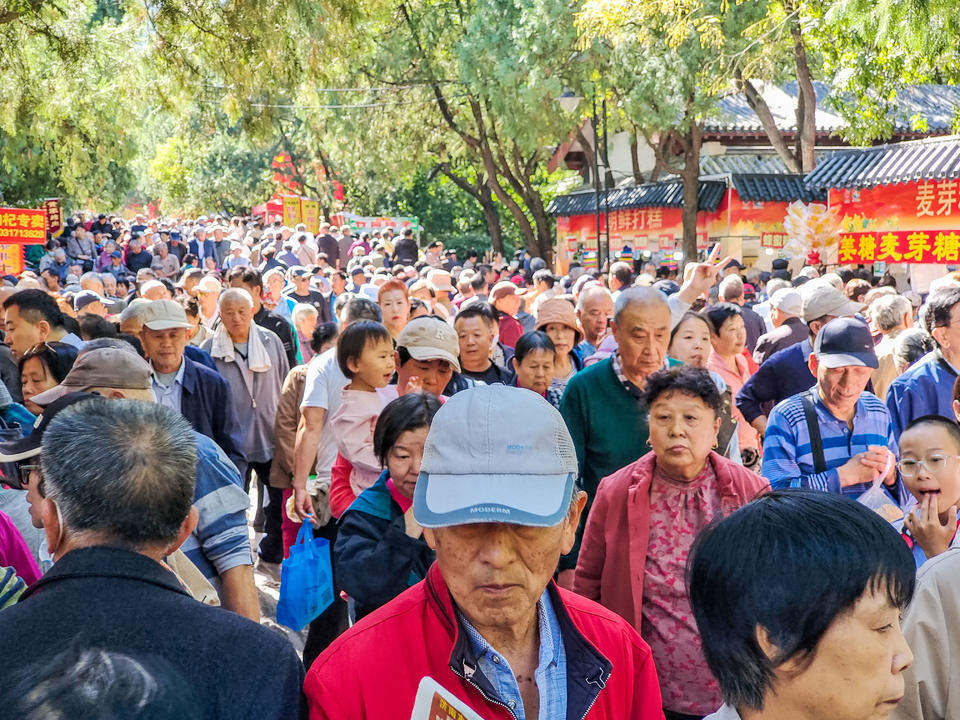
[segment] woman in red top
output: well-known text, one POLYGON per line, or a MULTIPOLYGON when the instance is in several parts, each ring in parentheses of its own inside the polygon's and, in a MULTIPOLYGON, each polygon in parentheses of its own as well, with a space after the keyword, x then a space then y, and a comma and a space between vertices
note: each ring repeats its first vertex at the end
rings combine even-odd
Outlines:
POLYGON ((645 399, 648 406, 651 452, 601 482, 585 529, 573 589, 607 607, 631 622, 650 646, 658 672, 667 720, 700 718, 716 709, 721 701, 719 689, 707 667, 684 584, 688 553, 698 533, 714 519, 728 514, 768 487, 768 482, 712 451, 720 424, 721 394, 707 371, 687 365, 656 372, 648 378, 645 399))

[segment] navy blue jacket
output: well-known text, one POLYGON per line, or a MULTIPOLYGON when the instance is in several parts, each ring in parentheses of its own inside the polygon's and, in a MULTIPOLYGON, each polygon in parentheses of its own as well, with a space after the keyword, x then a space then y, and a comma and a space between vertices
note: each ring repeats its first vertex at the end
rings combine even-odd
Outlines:
MULTIPOLYGON (((215 245, 213 241, 209 239, 203 240, 203 253, 202 258, 211 257, 217 258, 217 253, 215 245)), ((199 249, 197 239, 194 238, 190 240, 188 247, 190 253, 200 258, 198 251, 199 249)))
POLYGON ((357 618, 375 610, 423 579, 435 556, 423 538, 411 538, 406 534, 403 513, 392 497, 386 483, 388 471, 384 470, 374 485, 362 492, 344 513, 341 519, 334 550, 334 567, 338 586, 357 602, 357 618))
POLYGON ((208 353, 197 346, 188 344, 185 348, 184 355, 196 363, 198 363, 218 373, 215 363, 212 358, 208 353))
POLYGON ((208 437, 217 444, 237 467, 242 477, 246 464, 245 456, 240 449, 242 445, 242 432, 232 402, 232 396, 226 380, 217 372, 205 367, 185 356, 184 358, 185 368, 182 382, 181 413, 192 425, 196 431, 208 437))
POLYGON ((23 595, 19 603, 0 612, 0 654, 8 663, 0 693, 4 716, 13 717, 24 694, 21 681, 35 688, 38 678, 66 651, 74 652, 91 648, 129 655, 149 668, 163 671, 152 710, 144 713, 152 717, 184 717, 160 709, 170 697, 182 698, 183 706, 195 710, 193 717, 247 720, 285 720, 308 717, 300 694, 305 671, 290 642, 279 634, 233 612, 199 603, 183 590, 174 575, 161 564, 144 555, 124 549, 100 546, 69 551, 23 595))
POLYGON ((811 346, 808 340, 776 352, 764 361, 757 371, 746 383, 736 395, 736 405, 748 423, 760 416, 768 414, 774 405, 787 398, 809 389, 815 385, 816 380, 810 372, 807 362, 811 346))

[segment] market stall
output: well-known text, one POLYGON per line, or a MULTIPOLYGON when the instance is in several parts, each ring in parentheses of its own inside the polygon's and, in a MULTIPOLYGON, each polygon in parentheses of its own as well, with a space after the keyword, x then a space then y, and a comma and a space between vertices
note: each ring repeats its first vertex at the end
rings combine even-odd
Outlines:
MULTIPOLYGON (((839 225, 836 248, 836 263, 873 265, 876 271, 891 265, 939 265, 960 263, 960 137, 950 136, 840 152, 823 161, 807 178, 806 183, 811 189, 828 191, 828 205, 836 213, 839 225)), ((919 275, 918 268, 911 268, 911 275, 919 275)))

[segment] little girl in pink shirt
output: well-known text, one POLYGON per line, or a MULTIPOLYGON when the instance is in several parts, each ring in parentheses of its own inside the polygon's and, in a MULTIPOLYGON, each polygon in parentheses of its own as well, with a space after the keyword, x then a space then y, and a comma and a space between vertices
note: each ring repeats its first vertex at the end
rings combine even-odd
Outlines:
POLYGON ((341 405, 331 418, 331 427, 340 453, 352 466, 349 485, 357 496, 377 480, 382 470, 374 451, 373 432, 378 418, 385 405, 398 396, 396 387, 388 385, 395 372, 394 346, 389 331, 380 323, 369 321, 358 321, 344 329, 338 341, 337 350, 338 363, 345 376, 352 381, 343 389, 341 405))

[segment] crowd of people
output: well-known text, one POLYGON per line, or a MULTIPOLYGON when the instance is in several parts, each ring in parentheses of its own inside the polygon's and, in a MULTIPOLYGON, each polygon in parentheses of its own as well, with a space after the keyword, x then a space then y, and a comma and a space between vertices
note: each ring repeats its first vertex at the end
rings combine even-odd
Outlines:
POLYGON ((1 279, 4 343, 0 351, 0 644, 10 667, 0 700, 16 717, 125 718, 409 718, 422 677, 442 685, 441 708, 463 704, 485 720, 587 718, 694 720, 863 720, 955 717, 960 699, 950 668, 958 660, 960 447, 960 272, 947 273, 922 294, 862 270, 795 267, 780 259, 768 273, 716 254, 682 268, 620 261, 601 272, 573 263, 563 277, 524 251, 507 261, 457 253, 389 229, 359 236, 323 222, 317 235, 264 218, 132 219, 103 215, 71 218, 31 271, 1 279), (309 625, 301 658, 283 636, 264 626, 252 568, 282 563, 304 526, 330 542, 335 598, 309 625))

